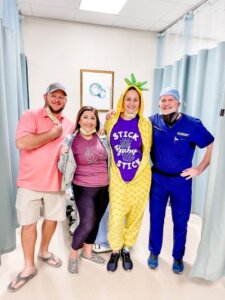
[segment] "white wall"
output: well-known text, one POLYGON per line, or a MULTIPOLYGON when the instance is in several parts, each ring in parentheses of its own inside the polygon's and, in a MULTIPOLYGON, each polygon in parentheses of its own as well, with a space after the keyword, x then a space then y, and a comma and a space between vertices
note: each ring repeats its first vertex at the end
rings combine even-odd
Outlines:
POLYGON ((71 120, 74 120, 76 114, 80 107, 80 69, 105 70, 114 71, 114 108, 116 104, 119 96, 126 86, 124 81, 124 77, 129 77, 133 71, 139 81, 148 80, 148 85, 149 91, 144 92, 145 106, 145 116, 150 115, 153 73, 153 69, 155 65, 156 53, 156 35, 150 32, 84 24, 37 18, 25 17, 23 21, 23 27, 24 47, 28 62, 30 101, 30 108, 36 108, 43 105, 42 96, 49 83, 58 81, 64 84, 67 88, 69 96, 65 113, 71 120))

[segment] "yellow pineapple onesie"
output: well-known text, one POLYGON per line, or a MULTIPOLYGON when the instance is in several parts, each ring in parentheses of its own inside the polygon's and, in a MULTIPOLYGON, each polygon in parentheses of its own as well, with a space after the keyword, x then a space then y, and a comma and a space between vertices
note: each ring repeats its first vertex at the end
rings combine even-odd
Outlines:
POLYGON ((120 250, 123 246, 130 247, 134 245, 136 241, 143 217, 144 211, 148 200, 151 181, 150 156, 150 150, 152 142, 152 126, 149 120, 143 116, 143 99, 141 90, 135 86, 132 85, 127 87, 123 94, 121 96, 117 105, 116 112, 111 119, 106 121, 105 128, 109 142, 112 129, 117 122, 121 112, 123 112, 123 99, 128 89, 132 87, 140 94, 140 107, 138 113, 139 117, 138 126, 142 140, 142 159, 134 178, 130 182, 126 183, 122 178, 119 169, 115 163, 112 148, 111 151, 110 180, 109 190, 110 196, 109 229, 108 227, 108 238, 111 249, 115 251, 120 250))

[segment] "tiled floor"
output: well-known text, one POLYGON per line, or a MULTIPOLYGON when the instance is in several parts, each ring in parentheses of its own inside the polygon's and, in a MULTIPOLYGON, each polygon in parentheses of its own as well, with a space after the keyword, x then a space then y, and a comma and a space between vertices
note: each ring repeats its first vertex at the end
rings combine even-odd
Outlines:
MULTIPOLYGON (((148 269, 146 262, 148 255, 147 245, 148 243, 148 231, 149 225, 147 209, 144 219, 138 241, 132 251, 132 256, 134 264, 134 269, 130 272, 125 272, 120 264, 118 270, 113 274, 107 273, 106 268, 101 266, 96 266, 84 261, 80 262, 80 274, 76 277, 67 272, 67 257, 70 246, 70 238, 67 232, 66 224, 59 224, 51 245, 51 250, 63 259, 63 265, 60 269, 55 269, 37 261, 37 267, 39 271, 38 275, 29 282, 20 290, 13 294, 8 293, 6 288, 11 279, 22 269, 23 263, 23 259, 18 230, 18 246, 16 250, 8 254, 2 256, 2 264, 0 268, 0 300, 29 300, 90 300, 134 300, 138 299, 145 300, 199 300, 203 299, 210 300, 214 299, 219 300, 225 299, 225 279, 213 283, 198 279, 189 279, 188 275, 194 261, 200 236, 200 230, 201 222, 199 218, 192 215, 189 224, 187 247, 185 258, 185 272, 181 275, 172 274, 171 267, 172 260, 171 256, 172 234, 172 227, 169 207, 168 209, 165 223, 164 246, 159 261, 160 265, 157 271, 148 269)), ((108 258, 110 254, 108 253, 103 256, 108 258)))

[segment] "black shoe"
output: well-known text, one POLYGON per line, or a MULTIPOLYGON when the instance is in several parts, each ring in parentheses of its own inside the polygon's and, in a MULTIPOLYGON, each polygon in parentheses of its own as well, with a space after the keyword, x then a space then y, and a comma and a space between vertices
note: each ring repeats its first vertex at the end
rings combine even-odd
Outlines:
POLYGON ((127 251, 124 249, 121 250, 122 265, 124 270, 127 271, 131 271, 133 267, 133 263, 130 257, 130 255, 129 251, 127 251))
POLYGON ((111 272, 115 272, 117 268, 118 264, 118 261, 120 257, 120 254, 118 253, 112 253, 110 259, 107 264, 107 271, 111 272))

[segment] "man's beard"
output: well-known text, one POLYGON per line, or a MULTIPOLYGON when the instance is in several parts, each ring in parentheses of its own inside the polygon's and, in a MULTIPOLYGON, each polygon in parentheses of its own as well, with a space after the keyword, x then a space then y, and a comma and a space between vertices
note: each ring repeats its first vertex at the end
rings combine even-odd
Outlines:
POLYGON ((51 106, 46 104, 49 108, 53 114, 58 114, 62 112, 65 106, 64 106, 57 110, 54 110, 51 106))

